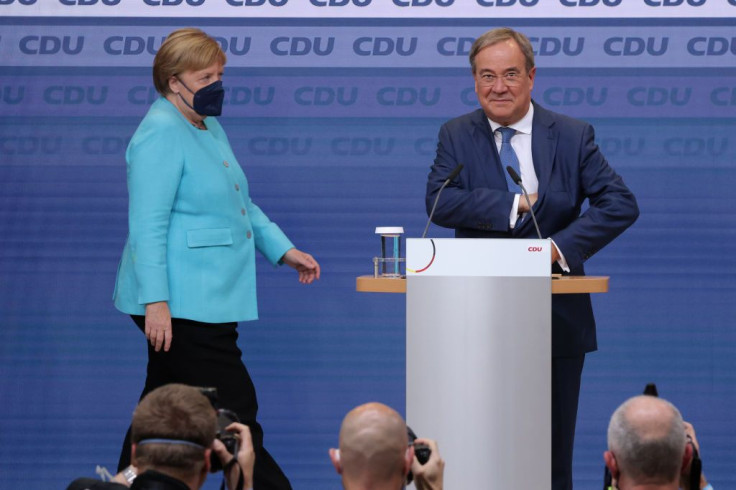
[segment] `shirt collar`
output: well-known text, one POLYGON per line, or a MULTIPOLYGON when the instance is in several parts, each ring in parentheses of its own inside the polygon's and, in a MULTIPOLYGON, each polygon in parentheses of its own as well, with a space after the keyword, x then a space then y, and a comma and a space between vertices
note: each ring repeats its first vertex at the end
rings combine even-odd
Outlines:
POLYGON ((155 470, 147 470, 137 477, 133 482, 131 486, 132 490, 140 489, 151 490, 189 490, 189 487, 185 483, 178 479, 155 470))
MULTIPOLYGON (((534 105, 530 103, 529 109, 525 116, 520 120, 514 124, 507 126, 515 129, 519 133, 531 135, 532 131, 533 120, 534 110, 534 105)), ((488 120, 490 124, 493 134, 499 127, 503 126, 489 118, 488 120)))

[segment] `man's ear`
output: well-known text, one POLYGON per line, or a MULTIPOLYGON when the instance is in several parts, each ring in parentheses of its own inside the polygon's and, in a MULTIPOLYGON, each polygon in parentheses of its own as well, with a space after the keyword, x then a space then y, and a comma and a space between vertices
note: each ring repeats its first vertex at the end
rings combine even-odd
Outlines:
POLYGON ((136 463, 136 454, 137 444, 133 443, 131 445, 131 464, 134 466, 138 466, 136 463))
POLYGON ((403 475, 406 477, 410 471, 413 460, 415 456, 413 446, 409 446, 406 450, 404 460, 404 468, 403 475))
POLYGON ((340 449, 330 448, 329 453, 330 458, 335 469, 338 474, 342 475, 342 468, 340 460, 340 449))
POLYGON ((210 471, 211 467, 211 460, 212 448, 207 448, 204 453, 204 463, 201 471, 199 477, 199 483, 197 488, 201 488, 203 486, 206 479, 210 471))
POLYGON ((685 451, 683 455, 682 465, 681 472, 685 473, 689 470, 693 457, 693 446, 691 442, 688 442, 685 447, 685 451))
POLYGON ((619 476, 619 471, 615 457, 615 455, 610 451, 605 451, 603 455, 606 467, 608 468, 613 478, 618 480, 619 476))
POLYGON ((205 475, 210 472, 211 466, 211 458, 212 450, 213 449, 209 448, 205 450, 204 459, 205 457, 205 463, 204 467, 206 471, 205 470, 205 475))

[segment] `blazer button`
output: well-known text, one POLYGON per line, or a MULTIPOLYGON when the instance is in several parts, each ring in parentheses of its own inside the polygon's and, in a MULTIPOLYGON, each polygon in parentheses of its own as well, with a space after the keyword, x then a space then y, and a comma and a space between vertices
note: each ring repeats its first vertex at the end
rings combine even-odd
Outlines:
POLYGON ((236 191, 239 191, 240 189, 239 185, 236 182, 235 187, 234 185, 236 191))
POLYGON ((245 215, 246 214, 246 210, 245 208, 241 208, 241 215, 245 215))
POLYGON ((249 239, 251 239, 252 235, 251 231, 248 231, 246 234, 246 238, 249 239))
POLYGON ((229 167, 229 163, 227 161, 223 161, 223 165, 226 167, 229 167))

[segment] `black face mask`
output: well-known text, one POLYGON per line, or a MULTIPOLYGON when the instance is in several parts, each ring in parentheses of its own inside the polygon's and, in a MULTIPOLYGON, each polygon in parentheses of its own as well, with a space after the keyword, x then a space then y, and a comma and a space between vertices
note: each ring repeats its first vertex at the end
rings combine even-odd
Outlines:
POLYGON ((224 99, 224 89, 220 80, 216 81, 200 89, 195 93, 190 89, 179 79, 177 80, 194 96, 193 101, 193 106, 188 103, 180 94, 178 94, 181 99, 187 106, 198 114, 204 116, 219 116, 222 112, 222 107, 224 99))

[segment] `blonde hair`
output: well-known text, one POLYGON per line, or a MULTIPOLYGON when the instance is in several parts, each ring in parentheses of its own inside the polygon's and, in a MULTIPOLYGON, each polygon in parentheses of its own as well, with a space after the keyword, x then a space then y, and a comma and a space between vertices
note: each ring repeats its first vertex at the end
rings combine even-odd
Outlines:
POLYGON ((155 88, 161 95, 165 96, 171 93, 169 86, 169 78, 185 71, 203 70, 217 61, 225 66, 227 59, 219 44, 214 38, 197 28, 184 28, 175 31, 168 35, 155 56, 153 66, 153 80, 155 88))

